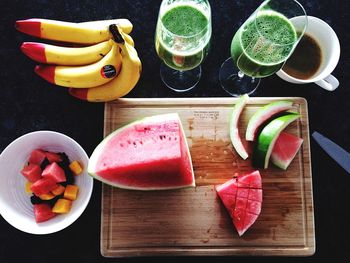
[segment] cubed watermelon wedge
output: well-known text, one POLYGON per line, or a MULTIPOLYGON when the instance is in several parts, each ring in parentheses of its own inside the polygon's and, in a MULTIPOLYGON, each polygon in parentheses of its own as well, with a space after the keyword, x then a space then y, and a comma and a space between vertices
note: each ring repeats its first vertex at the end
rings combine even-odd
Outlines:
POLYGON ((54 162, 50 164, 46 166, 46 167, 42 173, 42 176, 46 178, 52 178, 56 183, 65 182, 66 180, 66 178, 64 170, 55 162, 54 162))
POLYGON ((303 142, 303 139, 296 136, 292 134, 290 134, 286 132, 281 132, 281 133, 278 137, 273 148, 270 159, 272 163, 276 165, 278 167, 284 170, 286 170, 298 152, 303 142))
POLYGON ((41 178, 42 171, 39 165, 35 164, 33 164, 29 163, 28 165, 24 167, 21 171, 21 173, 27 180, 31 182, 35 182, 41 178))
POLYGON ((51 178, 45 178, 45 177, 40 179, 34 183, 32 185, 30 188, 33 193, 37 196, 44 195, 42 194, 47 194, 51 191, 55 189, 57 186, 57 184, 55 180, 51 178))
POLYGON ((37 149, 33 150, 30 154, 30 156, 28 162, 31 164, 35 164, 40 165, 44 160, 46 156, 44 151, 40 149, 37 149))
POLYGON ((171 113, 148 117, 134 122, 118 129, 104 139, 96 148, 90 158, 88 168, 88 173, 96 179, 113 186, 129 189, 138 190, 158 190, 171 189, 194 186, 195 182, 190 153, 180 119, 177 113, 171 113))
POLYGON ((240 237, 252 226, 257 219, 261 212, 262 202, 262 184, 261 177, 259 171, 255 171, 248 174, 241 175, 224 183, 224 184, 216 186, 216 190, 221 200, 229 214, 238 233, 240 237))
POLYGON ((56 162, 57 163, 62 161, 63 160, 61 156, 59 154, 52 152, 45 152, 46 157, 50 163, 56 162))
POLYGON ((34 204, 34 211, 35 219, 37 223, 44 222, 52 218, 57 215, 53 212, 52 213, 52 209, 49 204, 43 203, 39 204, 34 204))

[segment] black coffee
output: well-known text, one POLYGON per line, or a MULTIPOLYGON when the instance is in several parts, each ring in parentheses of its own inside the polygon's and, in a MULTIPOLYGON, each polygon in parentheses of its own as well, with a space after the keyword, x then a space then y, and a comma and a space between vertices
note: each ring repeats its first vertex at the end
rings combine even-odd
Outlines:
POLYGON ((303 79, 303 80, 311 78, 315 75, 319 68, 321 64, 322 60, 322 54, 321 49, 319 45, 314 38, 307 34, 305 34, 300 41, 297 46, 295 50, 289 59, 288 59, 283 67, 283 71, 289 75, 295 78, 299 79, 303 79))

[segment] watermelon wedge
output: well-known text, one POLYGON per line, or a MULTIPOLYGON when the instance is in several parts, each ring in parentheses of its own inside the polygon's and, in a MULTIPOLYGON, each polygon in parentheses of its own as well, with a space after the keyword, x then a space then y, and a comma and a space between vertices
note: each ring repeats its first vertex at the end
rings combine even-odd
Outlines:
POLYGON ((288 114, 274 119, 265 126, 260 133, 254 150, 253 161, 253 165, 256 167, 267 169, 272 151, 272 150, 278 137, 283 130, 292 122, 299 118, 301 115, 293 113, 292 114, 288 114))
POLYGON ((230 122, 230 138, 233 146, 236 151, 244 160, 248 158, 248 154, 243 144, 239 134, 238 123, 241 114, 244 108, 248 101, 249 97, 246 93, 245 95, 241 96, 234 107, 231 115, 230 122))
POLYGON ((253 115, 249 120, 246 131, 246 135, 245 136, 247 141, 254 141, 257 133, 258 128, 266 121, 271 118, 275 115, 284 111, 286 111, 292 109, 293 102, 291 101, 277 101, 268 104, 256 111, 253 115))
POLYGON ((261 210, 262 202, 262 186, 261 177, 259 171, 255 171, 248 174, 242 175, 236 178, 230 180, 221 185, 216 186, 216 190, 221 200, 232 219, 234 225, 239 235, 242 236, 254 223, 260 214, 261 210))
POLYGON ((291 134, 285 132, 281 132, 281 133, 278 137, 273 148, 272 153, 270 158, 271 162, 281 169, 286 170, 296 155, 300 148, 303 142, 303 139, 291 134))
POLYGON ((175 113, 147 117, 134 122, 118 129, 105 138, 95 149, 90 159, 88 167, 88 173, 96 179, 113 186, 127 189, 142 190, 161 190, 195 186, 195 182, 190 153, 179 116, 175 113))

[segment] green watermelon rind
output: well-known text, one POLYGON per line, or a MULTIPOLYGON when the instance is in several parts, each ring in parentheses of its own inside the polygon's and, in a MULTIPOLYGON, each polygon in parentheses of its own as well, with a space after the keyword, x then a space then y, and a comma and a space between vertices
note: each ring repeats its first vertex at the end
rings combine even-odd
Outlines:
POLYGON ((267 169, 272 151, 274 145, 280 133, 291 123, 300 117, 300 114, 289 114, 276 118, 266 125, 260 133, 258 137, 256 146, 254 152, 253 164, 256 167, 267 169))
POLYGON ((108 185, 115 187, 132 190, 164 190, 177 189, 187 187, 195 187, 195 181, 194 174, 191 157, 187 141, 184 132, 183 127, 178 114, 176 113, 167 113, 169 114, 164 114, 147 117, 134 121, 116 130, 104 138, 100 143, 95 149, 90 157, 87 171, 89 175, 95 179, 100 181, 108 185), (179 119, 180 129, 184 138, 185 143, 190 164, 192 176, 192 183, 187 185, 174 186, 164 187, 146 187, 128 186, 115 183, 109 181, 100 176, 94 172, 101 152, 102 153, 105 146, 111 138, 112 138, 117 134, 130 127, 137 124, 146 123, 150 121, 154 122, 156 119, 163 120, 167 120, 169 115, 173 118, 179 119))
POLYGON ((248 141, 254 141, 257 129, 266 121, 278 113, 292 109, 293 102, 292 101, 282 100, 283 101, 278 101, 272 102, 264 106, 255 112, 249 120, 248 123, 246 130, 245 139, 248 141))
POLYGON ((303 143, 303 139, 298 137, 299 139, 299 144, 296 151, 292 157, 291 155, 289 160, 283 160, 280 158, 279 158, 277 154, 273 154, 273 150, 270 158, 272 163, 279 168, 285 170, 289 167, 290 164, 297 154, 300 148, 303 143))
POLYGON ((248 158, 248 154, 245 148, 242 143, 242 141, 239 135, 238 125, 238 121, 243 110, 249 99, 249 95, 245 94, 240 97, 235 105, 233 110, 231 114, 229 125, 230 129, 230 136, 231 142, 233 146, 236 151, 244 160, 248 158))

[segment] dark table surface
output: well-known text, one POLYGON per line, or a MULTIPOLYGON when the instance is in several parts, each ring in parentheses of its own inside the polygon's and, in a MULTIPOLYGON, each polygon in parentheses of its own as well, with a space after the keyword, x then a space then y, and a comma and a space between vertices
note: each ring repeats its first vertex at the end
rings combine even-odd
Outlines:
MULTIPOLYGON (((153 43, 155 27, 160 1, 132 0, 71 0, 50 1, 46 0, 1 0, 0 5, 1 14, 0 23, 0 91, 0 151, 19 136, 32 131, 43 130, 54 130, 65 134, 77 140, 90 155, 103 136, 103 114, 104 104, 95 104, 83 102, 71 97, 64 88, 53 86, 35 75, 33 71, 35 63, 21 53, 19 47, 22 42, 38 40, 15 31, 14 24, 15 20, 37 17, 76 22, 116 18, 129 18, 135 26, 132 34, 143 65, 142 77, 136 87, 127 97, 137 98, 184 97, 225 97, 229 96, 219 87, 218 74, 220 65, 229 55, 229 47, 232 36, 241 24, 258 5, 259 0, 211 0, 213 23, 212 45, 210 53, 203 65, 203 76, 198 86, 192 91, 185 94, 177 94, 164 87, 159 76, 159 60, 155 52, 153 43)), ((319 17, 331 25, 338 35, 341 45, 341 55, 339 63, 334 72, 340 82, 339 88, 333 92, 325 91, 314 84, 302 85, 289 84, 274 76, 263 79, 260 87, 254 96, 298 96, 307 98, 310 123, 310 132, 316 130, 328 136, 350 151, 350 89, 348 67, 350 63, 349 14, 350 10, 349 1, 339 0, 300 0, 308 14, 319 17)), ((103 258, 100 253, 100 241, 101 183, 95 181, 93 194, 90 203, 81 217, 69 227, 55 234, 39 236, 24 233, 14 228, 1 218, 0 223, 0 262, 110 262, 118 260, 103 258)), ((311 139, 311 147, 316 234, 316 252, 314 256, 306 258, 293 258, 292 261, 316 261, 322 259, 335 259, 350 255, 350 229, 349 196, 350 176, 333 161, 311 139)), ((239 259, 254 261, 291 261, 287 258, 257 258, 251 257, 239 259)), ((164 258, 135 258, 122 260, 131 262, 154 261, 163 262, 164 258)), ((235 259, 229 257, 219 258, 211 258, 211 260, 231 261, 235 259)), ((203 260, 202 256, 190 260, 203 260)), ((167 258, 176 262, 180 258, 167 258)))

